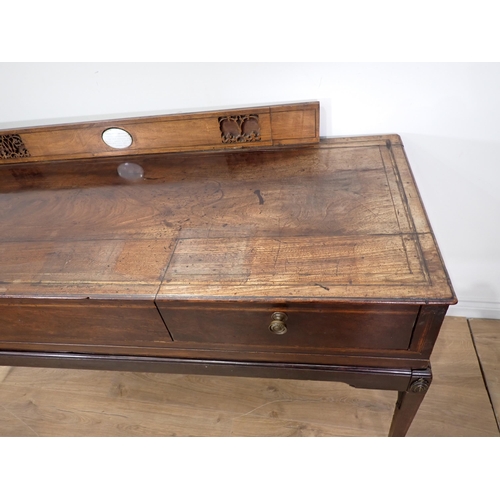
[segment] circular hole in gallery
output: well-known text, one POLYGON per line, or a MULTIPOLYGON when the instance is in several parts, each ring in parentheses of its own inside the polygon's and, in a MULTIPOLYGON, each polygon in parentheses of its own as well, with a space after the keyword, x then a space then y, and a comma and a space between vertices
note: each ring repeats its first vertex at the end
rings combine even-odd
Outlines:
POLYGON ((116 149, 123 149, 129 147, 133 142, 131 134, 125 130, 120 128, 110 128, 105 130, 102 134, 102 140, 110 147, 116 149))

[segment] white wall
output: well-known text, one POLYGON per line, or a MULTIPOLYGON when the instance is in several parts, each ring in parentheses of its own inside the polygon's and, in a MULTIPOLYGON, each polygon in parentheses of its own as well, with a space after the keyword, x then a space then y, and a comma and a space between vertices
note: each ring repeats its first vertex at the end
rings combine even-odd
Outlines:
POLYGON ((450 314, 500 319, 500 64, 330 63, 219 63, 122 63, 22 64, 0 63, 0 129, 87 120, 214 109, 308 100, 321 100, 321 136, 332 136, 393 133, 401 135, 438 241, 459 299, 459 304, 450 309, 450 314))

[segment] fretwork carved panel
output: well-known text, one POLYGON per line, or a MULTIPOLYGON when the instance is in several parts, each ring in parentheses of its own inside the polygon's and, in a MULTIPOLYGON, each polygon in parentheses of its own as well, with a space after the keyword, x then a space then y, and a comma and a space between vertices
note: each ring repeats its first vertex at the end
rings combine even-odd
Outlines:
POLYGON ((219 122, 221 133, 222 142, 226 144, 229 143, 256 142, 261 140, 260 132, 259 115, 250 114, 248 115, 243 115, 219 117, 219 122))
POLYGON ((30 155, 20 136, 16 134, 7 134, 5 135, 0 135, 0 158, 4 159, 17 158, 29 157, 30 155))

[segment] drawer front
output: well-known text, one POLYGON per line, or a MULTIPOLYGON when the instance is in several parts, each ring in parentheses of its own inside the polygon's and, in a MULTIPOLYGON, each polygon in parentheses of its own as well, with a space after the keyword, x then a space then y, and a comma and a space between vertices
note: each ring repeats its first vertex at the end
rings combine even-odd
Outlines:
POLYGON ((121 302, 102 300, 11 300, 0 302, 0 345, 8 347, 9 343, 49 344, 80 345, 161 346, 172 341, 156 308, 153 301, 125 301, 121 302))
POLYGON ((408 349, 419 308, 414 305, 391 305, 383 304, 365 305, 293 306, 283 305, 269 306, 230 304, 219 305, 182 302, 159 302, 157 304, 174 342, 181 342, 252 346, 272 346, 333 349, 408 349))

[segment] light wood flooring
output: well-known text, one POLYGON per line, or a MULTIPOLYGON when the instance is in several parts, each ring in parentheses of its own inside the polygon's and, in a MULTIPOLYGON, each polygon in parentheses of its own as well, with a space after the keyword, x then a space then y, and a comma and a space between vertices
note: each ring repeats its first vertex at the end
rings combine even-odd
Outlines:
MULTIPOLYGON (((387 436, 396 398, 397 392, 354 389, 344 384, 325 382, 182 375, 7 367, 0 367, 0 436, 387 436)), ((500 400, 500 321, 447 317, 432 356, 434 380, 409 432, 408 436, 499 436, 500 400)))

